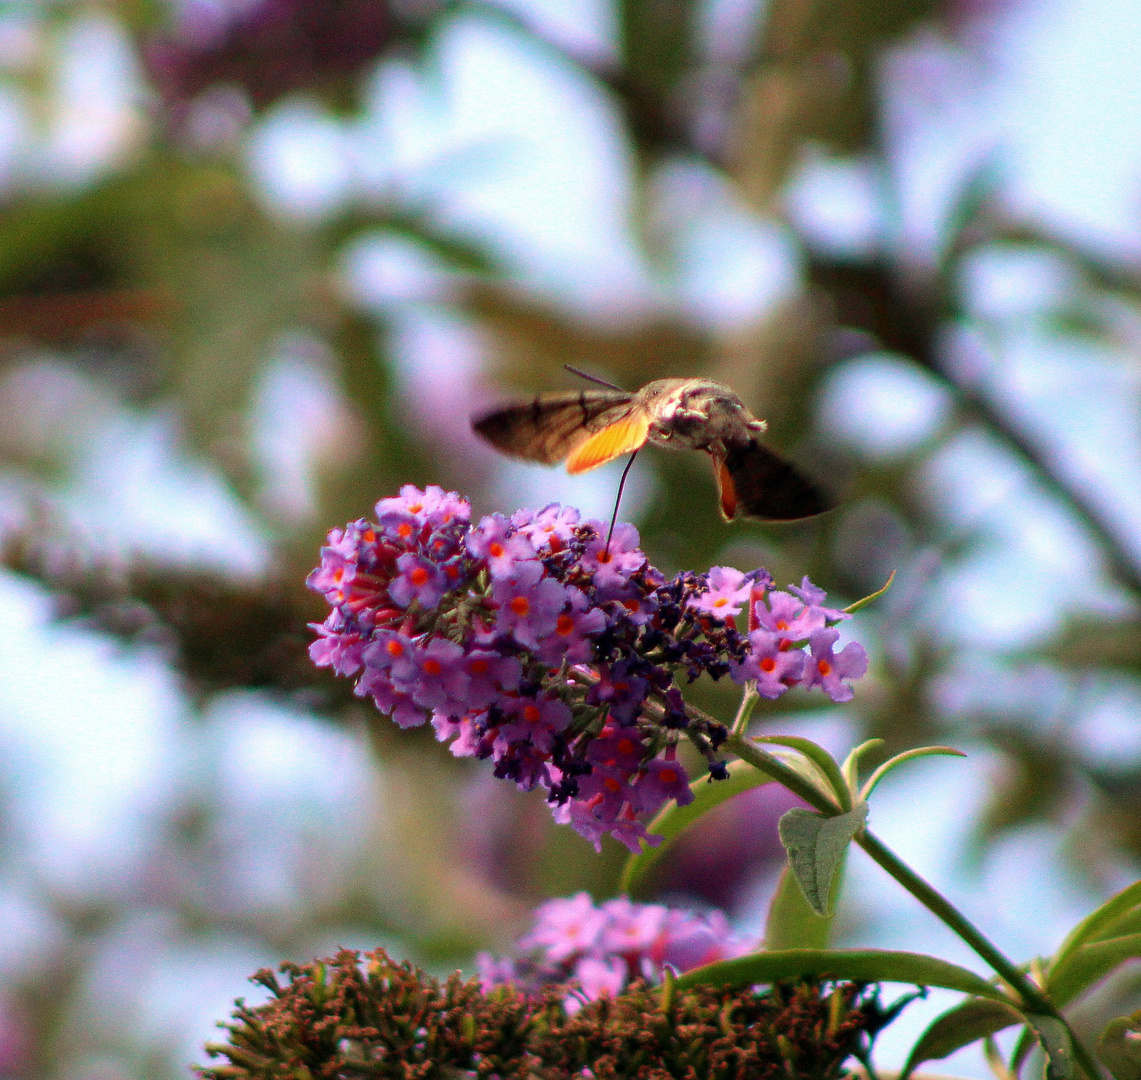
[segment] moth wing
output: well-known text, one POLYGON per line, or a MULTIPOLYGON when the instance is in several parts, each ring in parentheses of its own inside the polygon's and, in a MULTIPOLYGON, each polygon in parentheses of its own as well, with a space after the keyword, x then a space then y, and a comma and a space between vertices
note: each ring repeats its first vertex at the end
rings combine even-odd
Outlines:
POLYGON ((552 465, 566 457, 598 432, 622 417, 629 409, 632 395, 620 390, 590 390, 537 395, 533 400, 508 403, 472 420, 472 427, 476 434, 507 455, 552 465))
POLYGON ((592 435, 568 456, 566 464, 567 472, 573 475, 588 471, 624 454, 638 450, 647 440, 650 424, 649 414, 638 408, 592 435))
POLYGON ((742 446, 730 447, 723 461, 717 467, 723 513, 730 519, 738 510, 747 515, 770 521, 788 521, 813 516, 831 508, 831 502, 818 487, 799 473, 792 465, 777 454, 754 440, 742 446))
POLYGON ((726 521, 731 521, 736 514, 738 506, 738 498, 733 478, 723 457, 714 460, 714 470, 718 486, 719 498, 719 503, 722 515, 726 521))

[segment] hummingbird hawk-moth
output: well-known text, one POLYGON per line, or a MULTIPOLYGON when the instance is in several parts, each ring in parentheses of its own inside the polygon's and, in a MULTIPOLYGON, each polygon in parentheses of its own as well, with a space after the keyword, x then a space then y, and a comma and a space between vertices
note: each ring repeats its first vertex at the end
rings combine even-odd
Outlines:
POLYGON ((816 515, 831 507, 822 492, 780 456, 757 441, 768 425, 752 415, 732 389, 704 378, 656 379, 632 394, 616 387, 540 394, 528 401, 510 402, 472 420, 473 431, 506 455, 551 465, 565 458, 568 473, 581 474, 627 453, 635 453, 648 442, 657 446, 703 450, 712 457, 722 515, 729 521, 739 514, 772 521, 789 521, 816 515))

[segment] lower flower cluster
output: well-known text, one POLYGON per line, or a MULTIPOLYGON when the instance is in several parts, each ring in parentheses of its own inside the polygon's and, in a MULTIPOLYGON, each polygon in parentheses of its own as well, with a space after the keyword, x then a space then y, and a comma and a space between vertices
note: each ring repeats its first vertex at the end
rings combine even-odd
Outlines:
POLYGON ((486 990, 475 980, 464 981, 459 973, 442 982, 377 950, 364 956, 349 951, 305 965, 282 965, 283 978, 265 969, 254 976, 268 999, 251 1006, 239 1000, 221 1042, 206 1045, 215 1063, 196 1070, 201 1080, 265 1080, 270 1077, 368 1077, 380 1080, 451 1076, 487 1080, 694 1080, 843 1080, 845 1062, 856 1052, 863 1060, 885 1016, 874 989, 846 983, 776 986, 762 992, 755 987, 704 986, 677 990, 666 1008, 661 990, 637 982, 615 997, 585 1003, 571 1014, 565 1007, 561 988, 550 987, 540 994, 523 993, 505 985, 486 990))
POLYGON ((552 985, 569 985, 573 991, 564 1004, 572 1012, 584 1001, 617 996, 637 979, 658 983, 667 964, 678 973, 752 951, 757 944, 734 934, 720 910, 701 915, 686 910, 616 898, 596 906, 589 895, 583 891, 572 898, 550 900, 536 909, 533 928, 518 941, 520 958, 496 958, 481 953, 478 960, 481 981, 485 989, 506 984, 531 993, 552 985))
POLYGON ((754 685, 761 696, 777 697, 792 686, 818 687, 838 702, 853 696, 847 680, 864 674, 867 656, 857 643, 834 652, 843 612, 823 606, 824 593, 805 579, 801 587, 777 592, 767 572, 720 567, 667 579, 646 560, 633 525, 620 524, 609 537, 601 523, 581 520, 577 509, 555 505, 506 517, 495 513, 472 525, 469 504, 455 493, 404 486, 399 496, 379 501, 374 522, 361 520, 334 531, 307 583, 333 607, 309 652, 315 663, 356 679, 355 689, 403 728, 430 722, 455 755, 491 759, 496 774, 526 789, 545 788, 557 818, 597 845, 609 833, 636 852, 648 837, 643 822, 671 798, 683 804, 692 798, 687 773, 675 757, 679 738, 687 738, 708 760, 712 776, 725 775, 716 753, 727 729, 687 710, 679 687, 703 674, 754 685), (737 615, 748 606, 748 630, 737 629, 737 615))

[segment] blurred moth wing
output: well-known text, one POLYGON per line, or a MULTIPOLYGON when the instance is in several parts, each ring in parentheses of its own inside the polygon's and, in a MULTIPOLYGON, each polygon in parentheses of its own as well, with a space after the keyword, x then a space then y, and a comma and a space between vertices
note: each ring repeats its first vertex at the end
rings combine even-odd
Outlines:
POLYGON ((657 379, 633 394, 616 389, 588 390, 537 395, 530 401, 511 402, 473 420, 473 431, 507 455, 551 465, 565 458, 568 473, 578 475, 650 443, 660 446, 703 450, 712 457, 719 493, 719 508, 727 521, 741 514, 772 521, 787 521, 812 516, 831 508, 826 496, 791 465, 756 439, 767 425, 753 416, 731 389, 707 379, 657 379))
MULTIPOLYGON (((474 419, 471 425, 476 434, 507 455, 544 464, 554 464, 566 458, 597 434, 630 414, 634 395, 620 390, 582 390, 538 395, 530 401, 508 403, 474 419)), ((586 468, 604 464, 603 459, 586 468)))

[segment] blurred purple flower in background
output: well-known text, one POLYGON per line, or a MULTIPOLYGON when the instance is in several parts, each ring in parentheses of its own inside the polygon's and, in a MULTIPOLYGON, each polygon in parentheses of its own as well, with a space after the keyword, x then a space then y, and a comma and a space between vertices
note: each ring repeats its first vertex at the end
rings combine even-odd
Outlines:
POLYGON ((518 958, 497 958, 482 953, 477 960, 484 988, 506 983, 535 991, 549 984, 568 983, 574 988, 566 1004, 573 1010, 580 1001, 615 995, 636 978, 658 982, 666 965, 681 973, 706 964, 748 953, 756 944, 733 933, 724 915, 717 910, 701 914, 657 904, 639 904, 622 897, 596 905, 585 891, 571 897, 550 900, 536 909, 532 929, 518 940, 518 958))

